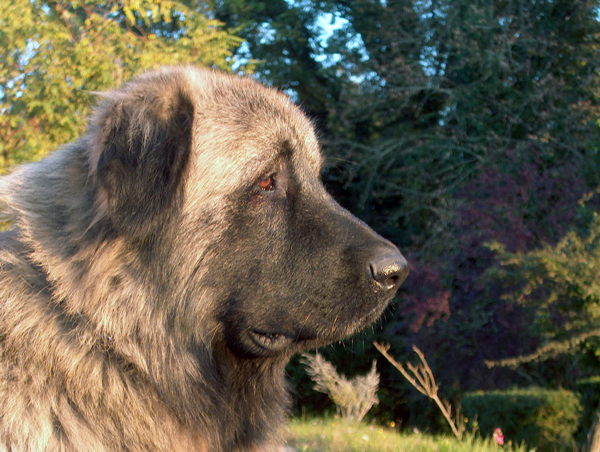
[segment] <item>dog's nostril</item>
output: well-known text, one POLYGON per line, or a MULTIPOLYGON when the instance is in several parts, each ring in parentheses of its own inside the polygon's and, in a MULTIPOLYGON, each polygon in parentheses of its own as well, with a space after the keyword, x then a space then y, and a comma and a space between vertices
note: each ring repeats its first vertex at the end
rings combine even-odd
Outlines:
POLYGON ((374 280, 385 290, 389 292, 395 291, 404 281, 408 275, 409 271, 409 267, 405 258, 398 252, 383 254, 370 263, 371 274, 374 280))
POLYGON ((392 275, 385 280, 384 284, 383 284, 385 288, 389 289, 393 289, 395 287, 399 280, 399 276, 397 275, 392 275))

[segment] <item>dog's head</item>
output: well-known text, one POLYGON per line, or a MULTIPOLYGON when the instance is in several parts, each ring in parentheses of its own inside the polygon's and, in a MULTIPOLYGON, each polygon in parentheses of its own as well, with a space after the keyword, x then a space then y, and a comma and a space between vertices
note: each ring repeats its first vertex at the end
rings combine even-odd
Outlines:
POLYGON ((378 318, 408 274, 408 264, 397 248, 337 204, 327 192, 320 179, 322 160, 313 128, 306 116, 283 95, 247 79, 189 68, 172 68, 145 75, 120 90, 109 94, 91 124, 90 164, 98 189, 97 204, 100 216, 111 225, 115 235, 132 244, 152 266, 152 260, 179 267, 181 271, 162 271, 156 282, 169 287, 169 295, 178 299, 173 311, 177 323, 198 336, 193 323, 212 315, 214 339, 222 341, 236 356, 244 358, 289 355, 300 350, 338 340, 362 328, 378 318))

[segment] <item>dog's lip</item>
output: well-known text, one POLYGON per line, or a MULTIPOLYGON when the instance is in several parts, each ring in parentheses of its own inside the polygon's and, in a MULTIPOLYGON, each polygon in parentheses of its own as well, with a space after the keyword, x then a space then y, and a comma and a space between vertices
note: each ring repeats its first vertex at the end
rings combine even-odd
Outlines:
POLYGON ((294 338, 288 335, 282 333, 266 332, 255 330, 249 330, 248 334, 253 344, 269 352, 277 352, 282 350, 294 342, 294 338))

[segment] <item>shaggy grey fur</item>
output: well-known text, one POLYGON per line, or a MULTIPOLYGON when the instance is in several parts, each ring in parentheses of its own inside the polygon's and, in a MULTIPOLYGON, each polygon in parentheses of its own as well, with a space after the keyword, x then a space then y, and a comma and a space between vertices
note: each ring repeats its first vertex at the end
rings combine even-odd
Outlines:
POLYGON ((283 368, 293 353, 340 339, 368 325, 379 316, 407 274, 407 264, 396 248, 336 204, 318 181, 322 160, 311 123, 285 96, 247 79, 189 67, 174 67, 145 74, 120 89, 104 95, 85 136, 39 162, 26 164, 0 180, 0 203, 13 228, 0 234, 0 451, 196 451, 215 452, 276 450, 288 404, 283 368))

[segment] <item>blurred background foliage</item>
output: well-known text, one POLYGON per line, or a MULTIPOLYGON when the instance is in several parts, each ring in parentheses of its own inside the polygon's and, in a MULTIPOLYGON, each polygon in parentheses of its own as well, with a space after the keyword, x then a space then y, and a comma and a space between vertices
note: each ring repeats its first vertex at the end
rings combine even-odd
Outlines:
MULTIPOLYGON (((346 374, 365 373, 376 356, 372 339, 390 343, 398 359, 408 356, 412 343, 422 349, 448 398, 473 390, 498 390, 529 385, 577 390, 577 383, 600 375, 600 238, 600 104, 600 0, 178 0, 140 0, 76 1, 2 0, 0 8, 0 170, 5 171, 21 161, 38 158, 84 131, 94 91, 107 90, 148 67, 180 62, 198 64, 248 74, 289 94, 315 121, 327 159, 323 180, 343 205, 401 247, 411 262, 413 272, 378 327, 321 352, 346 374)), ((430 430, 444 427, 433 407, 427 407, 394 370, 380 362, 380 403, 373 415, 430 430)), ((288 369, 296 390, 298 412, 333 409, 325 397, 316 396, 297 358, 288 369)))
POLYGON ((26 160, 37 159, 59 146, 74 139, 85 130, 86 120, 94 101, 94 91, 102 91, 119 85, 142 70, 159 65, 190 62, 230 69, 231 49, 241 44, 241 39, 225 32, 217 21, 210 19, 193 5, 177 1, 131 0, 112 1, 77 0, 73 1, 8 0, 0 2, 0 125, 0 170, 26 160))

